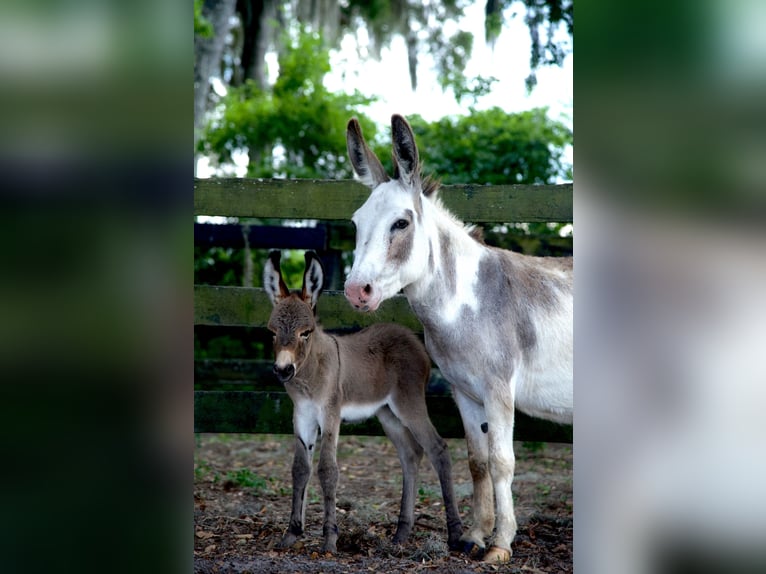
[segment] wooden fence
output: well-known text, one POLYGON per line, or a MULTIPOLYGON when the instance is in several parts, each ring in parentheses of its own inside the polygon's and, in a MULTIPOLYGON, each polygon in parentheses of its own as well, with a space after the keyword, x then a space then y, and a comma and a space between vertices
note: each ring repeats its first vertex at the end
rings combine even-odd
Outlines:
MULTIPOLYGON (((335 222, 347 227, 352 214, 368 198, 369 190, 356 181, 220 179, 206 179, 194 181, 194 215, 300 220, 313 219, 330 225, 313 228, 251 227, 244 230, 195 223, 195 244, 202 246, 216 245, 242 247, 246 236, 250 247, 315 249, 320 252, 350 249, 348 237, 333 232, 335 222)), ((271 361, 208 359, 195 361, 195 432, 292 433, 292 403, 271 372, 271 361)), ((556 185, 504 185, 488 186, 464 185, 444 186, 439 192, 444 205, 464 221, 477 223, 546 222, 572 222, 572 184, 556 185)), ((229 287, 194 285, 195 325, 265 329, 272 307, 262 288, 229 287)), ((374 322, 396 322, 422 334, 422 325, 412 313, 405 297, 398 296, 384 303, 374 315, 360 313, 351 308, 340 290, 328 290, 320 297, 317 314, 324 329, 356 330, 374 322)), ((463 437, 462 423, 449 391, 449 386, 435 367, 427 394, 429 414, 443 437, 463 437)), ((516 412, 516 440, 572 442, 572 427, 534 419, 516 412)), ((384 434, 376 420, 343 426, 344 434, 384 434)))

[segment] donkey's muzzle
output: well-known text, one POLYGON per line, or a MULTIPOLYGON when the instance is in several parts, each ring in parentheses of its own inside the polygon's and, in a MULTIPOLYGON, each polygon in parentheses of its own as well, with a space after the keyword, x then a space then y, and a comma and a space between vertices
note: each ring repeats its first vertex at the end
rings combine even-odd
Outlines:
POLYGON ((347 299, 355 308, 365 312, 370 311, 374 311, 378 306, 380 302, 379 297, 374 296, 373 292, 373 288, 369 283, 364 285, 346 282, 344 294, 347 299))
POLYGON ((295 373, 295 369, 294 364, 290 363, 283 367, 278 366, 275 362, 273 367, 273 371, 276 376, 281 383, 285 383, 289 381, 294 377, 295 373))

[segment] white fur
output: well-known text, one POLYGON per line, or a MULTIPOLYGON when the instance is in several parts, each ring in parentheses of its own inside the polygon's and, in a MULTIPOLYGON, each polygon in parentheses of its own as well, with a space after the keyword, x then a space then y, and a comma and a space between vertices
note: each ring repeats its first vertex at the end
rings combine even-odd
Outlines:
POLYGON ((387 396, 385 399, 374 403, 356 404, 343 404, 341 408, 341 416, 344 421, 349 422, 354 422, 368 419, 375 415, 378 410, 390 400, 387 396))
MULTIPOLYGON (((423 266, 428 266, 428 250, 414 249, 405 266, 395 267, 386 265, 390 228, 395 221, 403 216, 406 210, 415 211, 412 199, 412 194, 394 180, 380 185, 371 195, 367 202, 354 213, 352 220, 357 226, 357 237, 353 268, 346 283, 373 284, 375 288, 369 310, 374 310, 380 302, 391 297, 418 276, 423 266)), ((423 240, 417 235, 421 232, 416 228, 413 247, 418 246, 423 240)))
POLYGON ((294 407, 294 432, 303 442, 309 450, 313 448, 317 438, 317 431, 320 422, 324 417, 322 410, 321 405, 307 398, 299 398, 293 397, 294 407))
POLYGON ((275 359, 275 364, 280 368, 284 368, 291 364, 294 364, 295 358, 293 353, 287 350, 284 349, 280 350, 275 359))

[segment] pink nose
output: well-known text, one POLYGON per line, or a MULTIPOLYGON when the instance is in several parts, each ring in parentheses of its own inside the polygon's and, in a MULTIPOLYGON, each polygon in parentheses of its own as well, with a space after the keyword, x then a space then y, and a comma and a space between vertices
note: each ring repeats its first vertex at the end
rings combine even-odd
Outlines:
POLYGON ((369 304, 372 294, 372 286, 369 284, 362 285, 361 283, 347 283, 345 287, 344 293, 348 301, 355 307, 367 311, 369 308, 369 304))

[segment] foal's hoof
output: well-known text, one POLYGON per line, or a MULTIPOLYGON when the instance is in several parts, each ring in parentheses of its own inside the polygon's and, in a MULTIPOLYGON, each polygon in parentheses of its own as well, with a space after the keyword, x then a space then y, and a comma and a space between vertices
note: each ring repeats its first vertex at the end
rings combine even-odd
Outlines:
POLYGON ((332 543, 326 543, 321 546, 320 551, 321 554, 329 554, 333 555, 337 554, 337 551, 336 544, 332 543))
POLYGON ((512 553, 510 549, 506 549, 495 546, 491 546, 486 553, 484 557, 484 562, 506 562, 510 561, 512 553))
POLYGON ((286 550, 292 548, 294 544, 298 541, 296 536, 288 533, 288 534, 284 535, 282 539, 273 547, 278 550, 286 550))

